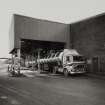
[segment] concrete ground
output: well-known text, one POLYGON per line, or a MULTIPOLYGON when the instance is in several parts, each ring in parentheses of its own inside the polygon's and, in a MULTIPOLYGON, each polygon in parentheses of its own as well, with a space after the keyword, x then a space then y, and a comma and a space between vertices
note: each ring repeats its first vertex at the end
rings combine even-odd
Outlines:
POLYGON ((0 72, 0 105, 105 105, 105 80, 103 79, 94 78, 90 76, 83 75, 79 76, 79 75, 74 76, 70 76, 67 78, 66 78, 62 75, 41 74, 40 74, 36 72, 28 71, 23 71, 26 76, 24 77, 12 77, 8 76, 8 72, 4 73, 5 70, 1 69, 0 72))

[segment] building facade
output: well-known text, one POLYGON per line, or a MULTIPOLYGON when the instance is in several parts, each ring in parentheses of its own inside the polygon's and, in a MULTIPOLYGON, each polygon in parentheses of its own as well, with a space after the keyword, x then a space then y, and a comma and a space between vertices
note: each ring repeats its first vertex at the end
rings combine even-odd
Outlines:
POLYGON ((105 68, 105 14, 103 14, 93 17, 77 22, 69 24, 60 23, 56 22, 46 21, 48 20, 37 19, 29 17, 18 15, 14 15, 11 23, 10 36, 10 52, 11 54, 18 53, 19 56, 21 56, 20 54, 24 52, 25 53, 29 51, 30 52, 32 52, 32 49, 42 48, 44 49, 48 49, 46 48, 52 49, 56 48, 57 49, 72 48, 77 50, 80 54, 84 55, 87 59, 88 67, 88 71, 94 73, 98 73, 102 74, 105 73, 104 66, 105 68))
POLYGON ((74 24, 70 24, 70 33, 72 37, 72 46, 73 48, 78 50, 79 52, 87 57, 91 65, 90 66, 89 71, 95 73, 101 73, 101 74, 105 72, 104 67, 105 69, 105 14, 100 14, 102 15, 98 15, 81 21, 73 23, 74 24))
POLYGON ((21 40, 23 39, 32 40, 39 41, 43 41, 56 42, 63 43, 65 44, 65 48, 67 47, 68 49, 69 45, 69 40, 70 42, 69 38, 70 32, 69 33, 70 28, 69 30, 69 25, 61 23, 53 22, 45 20, 37 19, 29 17, 18 15, 14 15, 12 21, 10 32, 10 52, 16 48, 18 49, 21 48, 21 40))

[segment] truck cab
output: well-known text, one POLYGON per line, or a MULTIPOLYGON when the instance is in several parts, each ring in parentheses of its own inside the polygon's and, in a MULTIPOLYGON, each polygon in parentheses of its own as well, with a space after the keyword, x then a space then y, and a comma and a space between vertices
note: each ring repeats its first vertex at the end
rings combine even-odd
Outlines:
POLYGON ((76 50, 72 51, 74 50, 69 51, 71 50, 64 52, 63 61, 63 71, 65 76, 67 76, 69 74, 81 74, 86 72, 86 61, 85 57, 76 52, 76 50))

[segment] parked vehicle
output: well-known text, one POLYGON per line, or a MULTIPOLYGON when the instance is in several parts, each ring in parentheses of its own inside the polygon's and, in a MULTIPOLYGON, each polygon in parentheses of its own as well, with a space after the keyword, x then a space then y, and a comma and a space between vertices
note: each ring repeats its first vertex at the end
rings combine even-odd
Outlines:
POLYGON ((64 73, 65 76, 68 76, 68 74, 81 74, 86 72, 86 60, 84 56, 79 54, 76 50, 72 49, 64 49, 63 51, 59 51, 54 54, 54 53, 51 55, 47 57, 42 59, 38 59, 37 62, 40 64, 41 70, 48 70, 53 72, 54 73, 60 72, 64 73))

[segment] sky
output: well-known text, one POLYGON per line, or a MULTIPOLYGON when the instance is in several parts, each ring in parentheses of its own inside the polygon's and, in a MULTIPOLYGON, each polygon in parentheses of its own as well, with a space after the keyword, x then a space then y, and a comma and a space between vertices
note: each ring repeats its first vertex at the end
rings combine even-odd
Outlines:
POLYGON ((9 31, 11 20, 13 14, 18 14, 33 17, 41 19, 44 19, 58 22, 67 23, 69 24, 70 23, 78 21, 89 17, 97 15, 103 13, 105 13, 105 0, 0 0, 0 57, 10 57, 9 52, 9 31))

